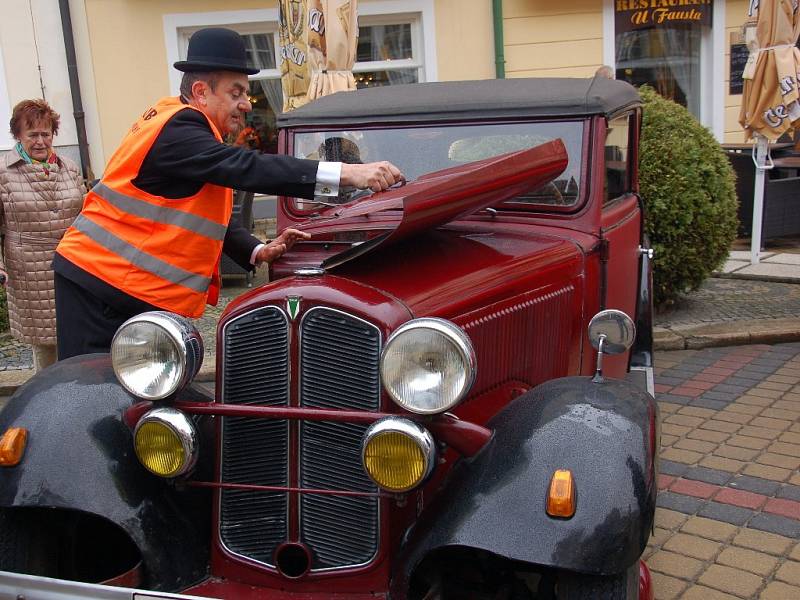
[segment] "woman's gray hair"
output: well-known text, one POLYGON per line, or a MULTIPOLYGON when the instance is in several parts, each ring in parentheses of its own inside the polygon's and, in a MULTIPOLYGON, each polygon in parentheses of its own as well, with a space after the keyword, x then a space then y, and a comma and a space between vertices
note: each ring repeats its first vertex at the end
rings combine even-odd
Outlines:
POLYGON ((215 72, 185 72, 183 75, 180 86, 180 93, 185 99, 190 100, 192 97, 192 87, 195 82, 199 81, 203 81, 207 83, 213 92, 215 91, 219 78, 219 73, 215 72))

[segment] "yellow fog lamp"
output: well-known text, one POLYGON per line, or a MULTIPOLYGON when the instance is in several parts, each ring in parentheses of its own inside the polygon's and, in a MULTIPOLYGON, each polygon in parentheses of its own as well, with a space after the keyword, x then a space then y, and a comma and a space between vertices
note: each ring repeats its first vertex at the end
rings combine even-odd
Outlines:
POLYGON ((149 411, 137 423, 134 433, 134 444, 137 457, 143 466, 155 475, 171 478, 185 474, 195 466, 198 454, 197 432, 193 422, 183 413, 168 406, 149 411))
POLYGON ((374 422, 366 431, 362 443, 362 459, 365 471, 378 486, 386 491, 398 493, 408 491, 422 484, 431 473, 436 462, 436 449, 432 435, 423 427, 407 419, 391 417, 374 422))
POLYGON ((572 472, 569 470, 556 470, 552 476, 548 492, 546 508, 547 514, 554 517, 569 518, 574 515, 576 507, 576 498, 575 487, 572 472))

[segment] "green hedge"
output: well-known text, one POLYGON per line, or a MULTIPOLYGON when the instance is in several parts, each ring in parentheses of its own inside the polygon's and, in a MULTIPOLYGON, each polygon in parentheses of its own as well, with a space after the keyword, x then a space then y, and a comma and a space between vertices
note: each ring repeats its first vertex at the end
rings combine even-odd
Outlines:
POLYGON ((734 172, 720 145, 709 131, 695 120, 687 109, 658 95, 651 87, 644 86, 639 89, 644 103, 640 146, 639 181, 646 212, 645 228, 655 252, 654 263, 654 301, 657 306, 671 303, 680 295, 698 288, 705 279, 726 260, 737 230, 737 203, 734 172))

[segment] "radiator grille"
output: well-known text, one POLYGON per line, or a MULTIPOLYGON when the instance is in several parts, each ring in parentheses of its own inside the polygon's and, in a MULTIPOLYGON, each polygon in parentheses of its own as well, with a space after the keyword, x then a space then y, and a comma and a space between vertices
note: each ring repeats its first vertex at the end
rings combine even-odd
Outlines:
MULTIPOLYGON (((306 407, 378 411, 380 406, 379 360, 381 340, 379 329, 364 321, 332 309, 316 308, 306 314, 301 325, 300 405, 306 407)), ((317 570, 343 567, 367 563, 375 555, 378 545, 378 498, 330 496, 307 494, 300 497, 300 537, 313 551, 314 561, 312 567, 317 570)), ((360 451, 365 426, 346 423, 318 422, 303 422, 300 429, 300 483, 304 487, 372 492, 378 491, 363 470, 360 451)))
MULTIPOLYGON (((379 541, 379 504, 378 498, 276 493, 224 489, 221 494, 220 533, 223 544, 234 553, 272 566, 274 549, 290 538, 287 514, 292 503, 298 502, 299 538, 311 549, 314 571, 367 564, 376 554, 379 541)), ((305 407, 376 411, 380 408, 379 362, 381 338, 379 329, 362 320, 332 309, 314 308, 305 313, 299 328, 299 404, 305 407)), ((268 306, 238 318, 226 325, 223 335, 223 375, 222 402, 229 404, 252 405, 289 405, 289 325, 282 310, 268 306)), ((307 488, 378 492, 361 467, 360 445, 366 426, 348 423, 301 422, 298 431, 298 485, 307 488)), ((289 430, 287 421, 227 417, 222 420, 222 482, 276 486, 288 486, 289 430)))
MULTIPOLYGON (((289 379, 288 324, 284 313, 275 307, 265 307, 239 317, 226 325, 223 336, 223 373, 222 402, 228 404, 284 406, 288 404, 289 379)), ((222 482, 274 486, 287 486, 288 442, 288 423, 283 421, 226 417, 222 419, 222 482)), ((271 565, 274 549, 286 540, 288 535, 287 522, 288 500, 286 493, 239 490, 221 490, 220 535, 223 543, 231 552, 271 565)))

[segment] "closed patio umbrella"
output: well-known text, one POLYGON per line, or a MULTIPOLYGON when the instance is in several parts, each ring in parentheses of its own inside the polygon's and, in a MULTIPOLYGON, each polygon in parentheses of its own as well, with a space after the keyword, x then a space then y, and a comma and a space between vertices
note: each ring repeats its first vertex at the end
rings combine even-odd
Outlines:
POLYGON ((739 121, 745 131, 747 139, 755 139, 754 156, 756 169, 751 247, 751 263, 758 264, 761 241, 765 171, 771 167, 769 156, 769 142, 777 140, 782 134, 796 126, 800 113, 797 73, 800 68, 800 51, 796 46, 800 29, 797 0, 751 0, 748 23, 745 32, 750 55, 743 74, 744 84, 742 104, 739 121))
POLYGON ((281 50, 281 85, 283 92, 283 111, 286 112, 307 103, 307 93, 309 85, 308 52, 308 39, 309 35, 308 24, 308 0, 280 0, 279 5, 280 18, 279 27, 279 35, 281 50))
POLYGON ((358 37, 357 0, 309 0, 308 64, 310 76, 307 94, 309 101, 336 92, 357 89, 352 71, 355 60, 358 37))

